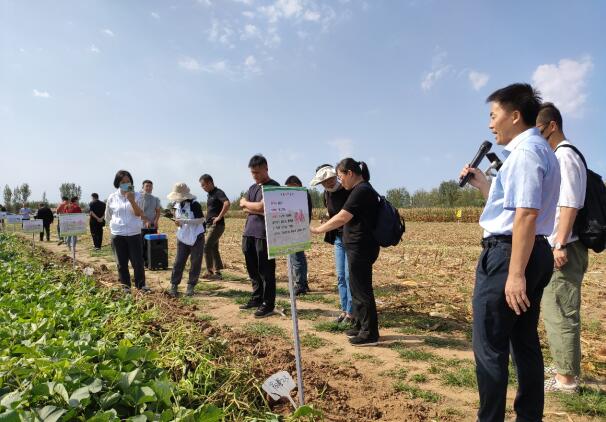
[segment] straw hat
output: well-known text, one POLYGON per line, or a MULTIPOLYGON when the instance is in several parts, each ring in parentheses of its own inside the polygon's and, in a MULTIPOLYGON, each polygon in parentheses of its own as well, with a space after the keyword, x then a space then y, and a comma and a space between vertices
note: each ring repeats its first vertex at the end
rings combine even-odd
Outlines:
POLYGON ((333 177, 337 176, 335 169, 331 166, 325 166, 318 169, 314 177, 310 183, 311 186, 315 186, 333 177))
POLYGON ((168 200, 174 202, 181 202, 189 199, 193 199, 196 197, 191 194, 188 186, 184 182, 180 182, 175 184, 171 192, 167 196, 168 200))

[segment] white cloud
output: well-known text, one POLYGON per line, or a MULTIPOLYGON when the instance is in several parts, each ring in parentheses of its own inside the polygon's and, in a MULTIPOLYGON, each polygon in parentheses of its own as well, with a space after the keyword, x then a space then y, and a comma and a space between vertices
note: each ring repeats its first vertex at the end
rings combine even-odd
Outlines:
POLYGON ((468 75, 469 79, 470 82, 474 90, 478 91, 479 90, 486 85, 490 77, 488 74, 475 71, 476 70, 471 70, 468 75))
POLYGON ((197 60, 191 57, 184 57, 183 59, 179 60, 178 64, 180 67, 189 71, 197 71, 201 70, 201 66, 197 60))
POLYGON ((332 147, 336 150, 339 155, 339 159, 353 156, 353 140, 346 138, 338 138, 328 142, 328 145, 332 147))
POLYGON ((197 0, 198 3, 204 6, 208 7, 212 6, 212 1, 210 0, 197 0))
POLYGON ((151 12, 150 14, 152 18, 153 18, 157 20, 161 19, 160 18, 160 15, 156 12, 151 12))
POLYGON ((564 113, 579 117, 583 114, 583 107, 587 98, 586 86, 587 82, 587 78, 593 67, 592 57, 586 56, 577 61, 570 59, 561 59, 558 64, 544 64, 537 67, 532 76, 534 86, 541 92, 544 101, 548 101, 552 102, 564 113))
POLYGON ((432 89, 436 82, 441 79, 446 75, 452 70, 452 66, 444 63, 448 53, 442 52, 438 52, 432 59, 432 69, 424 75, 423 79, 421 83, 421 87, 424 91, 428 91, 432 89))
POLYGON ((101 31, 107 36, 112 37, 116 36, 115 35, 114 32, 110 29, 106 28, 101 31))
POLYGON ((89 51, 92 53, 96 53, 94 54, 100 53, 100 49, 95 45, 93 44, 89 47, 89 51))
POLYGON ((218 42, 222 44, 226 45, 231 48, 235 47, 231 41, 231 37, 233 36, 234 32, 228 23, 222 22, 213 18, 211 27, 208 31, 208 37, 209 41, 214 42, 218 42))
POLYGON ((255 25, 251 24, 246 24, 243 31, 242 32, 241 39, 247 39, 256 38, 260 36, 260 32, 258 28, 255 25))
POLYGON ((230 73, 230 70, 226 61, 222 60, 218 60, 208 65, 202 67, 202 70, 208 73, 230 73))
POLYGON ((244 11, 243 10, 242 15, 250 19, 253 19, 255 17, 255 13, 251 11, 244 11))
POLYGON ((49 92, 45 91, 38 91, 37 89, 33 89, 32 94, 34 97, 43 98, 50 98, 50 96, 49 92))
POLYGON ((261 73, 261 69, 258 64, 256 59, 253 55, 249 55, 245 60, 244 62, 245 70, 250 73, 257 74, 261 73))
POLYGON ((252 5, 253 1, 254 0, 232 0, 237 3, 241 3, 245 5, 252 5))
POLYGON ((303 16, 304 20, 316 22, 320 21, 321 15, 319 12, 310 10, 306 10, 303 16))
POLYGON ((258 8, 258 11, 266 17, 270 23, 275 23, 283 18, 287 19, 299 16, 303 10, 302 0, 276 0, 274 3, 268 6, 262 6, 258 8))

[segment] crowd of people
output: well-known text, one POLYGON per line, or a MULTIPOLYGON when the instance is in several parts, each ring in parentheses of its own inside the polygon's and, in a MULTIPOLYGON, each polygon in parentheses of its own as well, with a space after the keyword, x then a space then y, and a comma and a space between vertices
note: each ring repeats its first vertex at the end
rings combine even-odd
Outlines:
MULTIPOLYGON (((473 347, 480 400, 478 421, 500 421, 504 420, 510 355, 517 371, 518 393, 513 406, 519 421, 542 421, 545 391, 578 392, 580 371, 580 323, 581 285, 588 263, 588 251, 573 230, 578 211, 585 205, 586 161, 564 135, 562 117, 555 104, 542 103, 538 92, 526 84, 514 84, 493 92, 486 101, 490 104, 490 128, 498 144, 504 147, 505 162, 494 177, 488 177, 479 169, 466 166, 461 172, 461 178, 471 173, 470 184, 481 191, 487 202, 479 222, 484 231, 473 296, 473 347), (541 302, 553 366, 545 369, 537 329, 541 307, 541 302)), ((380 340, 378 313, 373 291, 373 268, 381 249, 373 234, 379 212, 380 196, 370 183, 370 170, 364 162, 345 157, 335 166, 324 164, 317 167, 310 186, 323 186, 326 215, 318 225, 310 225, 311 234, 324 236, 324 241, 334 247, 334 263, 341 309, 336 322, 348 325, 347 335, 352 346, 373 346, 380 340)), ((131 288, 129 263, 133 270, 135 287, 146 293, 143 234, 157 232, 161 207, 159 199, 152 195, 153 183, 145 179, 141 192, 135 192, 133 178, 128 171, 119 170, 114 179, 114 191, 104 204, 94 193, 89 205, 90 229, 95 249, 102 246, 104 224, 108 224, 120 280, 126 292, 131 288)), ((203 259, 207 270, 203 278, 221 281, 223 265, 219 246, 230 201, 209 174, 199 177, 200 186, 207 194, 207 216, 186 183, 176 183, 167 198, 173 205, 172 218, 176 227, 177 247, 168 294, 176 297, 186 263, 190 262, 186 294, 192 295, 200 277, 203 259)), ((240 309, 254 309, 254 317, 263 318, 274 314, 276 295, 276 263, 268 255, 262 186, 279 186, 278 182, 270 177, 268 162, 263 155, 253 155, 248 164, 253 183, 238 204, 247 215, 242 237, 242 249, 251 286, 251 295, 240 309)), ((305 252, 289 255, 289 265, 297 296, 309 292, 305 252)), ((44 220, 44 233, 49 241, 53 214, 47 206, 41 205, 35 217, 44 220)), ((56 214, 79 212, 78 198, 64 198, 56 214)), ((288 186, 302 186, 301 180, 292 174, 284 183, 288 186)), ((74 248, 75 237, 65 241, 74 248)), ((311 200, 308 196, 310 219, 312 214, 311 200)))

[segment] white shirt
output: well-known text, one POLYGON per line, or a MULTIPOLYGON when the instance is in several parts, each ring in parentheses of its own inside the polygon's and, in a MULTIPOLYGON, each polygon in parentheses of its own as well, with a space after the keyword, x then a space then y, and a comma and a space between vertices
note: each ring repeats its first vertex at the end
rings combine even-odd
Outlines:
MULTIPOLYGON (((550 244, 554 247, 559 224, 560 207, 566 207, 580 209, 584 206, 586 191, 587 176, 586 169, 579 155, 572 149, 568 147, 561 147, 556 150, 555 154, 560 166, 561 178, 560 190, 556 213, 554 229, 549 239, 550 244)), ((578 236, 573 235, 571 233, 566 241, 568 243, 578 240, 578 236)), ((558 145, 571 144, 566 139, 558 145)))
POLYGON ((176 236, 179 241, 187 245, 192 246, 194 245, 199 235, 205 232, 204 224, 205 218, 195 218, 194 214, 190 206, 191 202, 187 201, 181 203, 177 202, 174 207, 175 209, 175 218, 183 223, 177 230, 176 236))
MULTIPOLYGON (((105 220, 109 222, 110 231, 112 235, 129 236, 140 234, 142 226, 142 221, 140 217, 135 216, 132 206, 125 195, 124 196, 119 189, 117 191, 109 195, 106 205, 106 209, 105 220)), ((143 205, 142 197, 139 193, 135 193, 135 201, 141 208, 143 205)))

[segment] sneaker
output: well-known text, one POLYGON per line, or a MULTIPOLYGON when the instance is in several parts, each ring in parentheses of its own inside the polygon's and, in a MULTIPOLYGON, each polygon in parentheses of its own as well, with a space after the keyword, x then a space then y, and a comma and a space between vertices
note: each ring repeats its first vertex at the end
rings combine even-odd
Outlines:
POLYGON ((210 274, 207 278, 208 280, 219 281, 223 279, 223 278, 221 273, 217 272, 218 273, 210 274))
POLYGON ((352 327, 356 325, 356 320, 351 316, 344 316, 346 317, 342 320, 342 324, 349 325, 353 326, 352 327))
POLYGON ((174 298, 178 297, 179 293, 178 292, 178 286, 174 284, 172 284, 170 289, 169 289, 167 293, 172 297, 174 298))
POLYGON ((208 272, 204 272, 206 273, 202 274, 201 278, 209 280, 211 280, 214 275, 215 274, 208 272))
POLYGON ((127 294, 131 292, 131 288, 129 286, 123 285, 122 286, 122 291, 127 294))
POLYGON ((193 296, 195 291, 195 285, 189 284, 188 284, 187 289, 185 295, 188 296, 193 296))
POLYGON ((570 394, 575 394, 579 392, 579 387, 578 383, 568 384, 564 384, 559 381, 554 377, 547 379, 544 383, 544 392, 549 393, 556 392, 570 394))
POLYGON ((57 245, 61 245, 65 242, 63 240, 59 240, 57 243, 57 245))
POLYGON ((544 369, 544 371, 545 375, 550 376, 555 376, 557 373, 557 368, 554 366, 546 366, 544 369))
POLYGON ((344 321, 347 316, 345 312, 343 312, 335 319, 335 323, 339 324, 344 321))
POLYGON ((258 302, 252 301, 248 301, 248 302, 244 304, 239 306, 239 309, 244 310, 248 309, 257 308, 262 305, 258 302))
POLYGON ((294 292, 296 296, 299 296, 307 294, 309 291, 310 290, 306 287, 302 287, 304 288, 295 288, 295 290, 294 292))
POLYGON ((262 304, 257 310, 254 314, 255 318, 264 318, 273 315, 274 311, 274 307, 270 307, 264 304, 262 304))
POLYGON ((146 293, 150 293, 153 291, 147 286, 145 285, 137 290, 141 291, 139 292, 146 293))
POLYGON ((376 346, 378 343, 378 338, 368 338, 357 336, 350 338, 349 341, 352 346, 359 347, 372 346, 376 346))
POLYGON ((346 331, 345 332, 346 336, 351 339, 357 337, 361 329, 354 327, 346 331))

